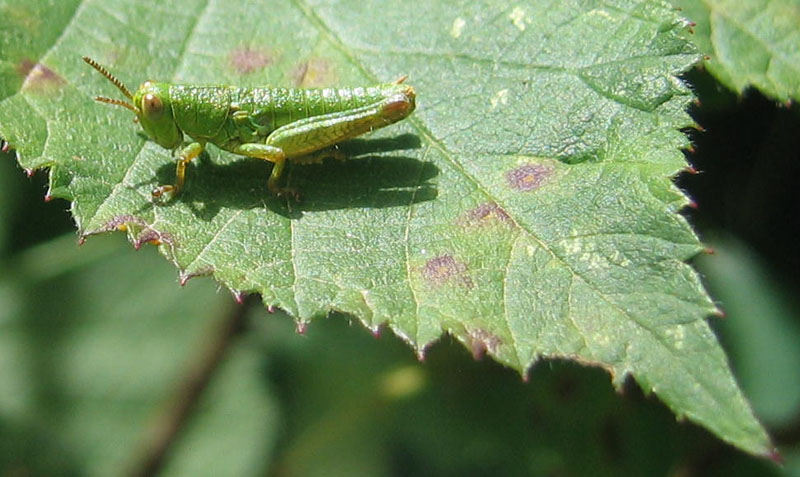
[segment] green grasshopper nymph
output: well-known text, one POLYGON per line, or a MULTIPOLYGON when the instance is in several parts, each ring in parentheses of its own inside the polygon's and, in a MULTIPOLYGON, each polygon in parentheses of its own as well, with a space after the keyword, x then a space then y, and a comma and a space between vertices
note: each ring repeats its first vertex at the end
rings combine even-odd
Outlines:
POLYGON ((326 157, 337 157, 340 153, 333 147, 338 143, 404 119, 415 109, 415 91, 411 86, 402 84, 406 77, 402 77, 393 82, 364 88, 308 89, 265 87, 261 88, 245 88, 226 86, 191 86, 147 81, 133 94, 115 77, 91 58, 82 59, 113 83, 131 102, 97 96, 95 100, 124 107, 133 112, 147 135, 162 147, 179 152, 175 184, 159 186, 151 192, 155 199, 169 192, 173 198, 183 190, 187 164, 203 152, 207 142, 236 154, 266 160, 275 163, 268 180, 268 188, 277 195, 295 195, 293 191, 277 186, 286 160, 301 163, 317 162, 326 157), (186 142, 185 135, 192 139, 186 142))

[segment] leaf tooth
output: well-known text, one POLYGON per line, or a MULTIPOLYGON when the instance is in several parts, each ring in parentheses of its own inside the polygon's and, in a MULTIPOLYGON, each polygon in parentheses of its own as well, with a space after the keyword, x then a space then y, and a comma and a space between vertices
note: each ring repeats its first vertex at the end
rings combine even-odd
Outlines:
POLYGON ((232 290, 230 290, 236 303, 240 305, 244 303, 244 301, 248 294, 246 292, 230 289, 232 290))
POLYGON ((179 276, 179 283, 182 287, 191 279, 200 276, 209 276, 213 274, 215 270, 213 267, 210 266, 191 271, 184 270, 179 276))

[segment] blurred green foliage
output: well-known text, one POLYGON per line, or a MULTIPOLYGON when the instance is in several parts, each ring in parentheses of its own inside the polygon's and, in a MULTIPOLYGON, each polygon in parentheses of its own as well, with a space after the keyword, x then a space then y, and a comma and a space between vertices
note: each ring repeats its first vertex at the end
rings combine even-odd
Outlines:
MULTIPOLYGON (((741 454, 693 424, 677 423, 664 406, 629 384, 620 397, 611 389, 606 372, 563 362, 542 362, 533 369, 529 381, 489 360, 475 361, 461 346, 446 339, 432 348, 425 362, 419 363, 407 347, 388 333, 378 339, 338 314, 311 327, 303 337, 297 334, 288 316, 268 314, 258 306, 249 307, 244 332, 239 334, 164 463, 163 475, 403 475, 411 473, 445 475, 659 475, 800 475, 800 417, 797 381, 800 351, 797 296, 800 255, 793 229, 797 229, 798 115, 750 91, 742 101, 721 92, 712 78, 699 71, 690 75, 704 105, 693 113, 707 132, 693 136, 698 152, 689 158, 702 173, 679 181, 700 206, 688 215, 718 252, 696 262, 728 317, 714 321, 745 391, 788 460, 784 468, 741 454)), ((142 449, 182 379, 217 332, 217 324, 240 306, 209 280, 193 280, 184 288, 177 287, 174 269, 149 248, 135 252, 118 236, 93 238, 79 248, 65 201, 43 202, 44 174, 27 180, 10 153, 0 157, 0 476, 122 474, 137 464, 142 449)))

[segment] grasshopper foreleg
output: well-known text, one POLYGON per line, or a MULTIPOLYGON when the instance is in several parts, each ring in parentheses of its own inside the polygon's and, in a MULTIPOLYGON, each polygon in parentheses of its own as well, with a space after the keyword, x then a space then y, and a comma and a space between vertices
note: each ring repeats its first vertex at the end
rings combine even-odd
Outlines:
POLYGON ((185 181, 185 173, 187 164, 202 153, 204 149, 204 145, 198 142, 194 142, 184 147, 181 151, 176 167, 176 181, 175 185, 165 185, 158 187, 152 191, 152 196, 157 199, 167 193, 171 193, 171 198, 175 197, 182 191, 185 181))

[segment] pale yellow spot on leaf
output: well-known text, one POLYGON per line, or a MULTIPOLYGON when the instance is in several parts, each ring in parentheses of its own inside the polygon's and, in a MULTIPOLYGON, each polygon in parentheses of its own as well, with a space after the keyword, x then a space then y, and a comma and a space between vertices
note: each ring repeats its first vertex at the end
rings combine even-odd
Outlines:
POLYGON ((465 20, 459 17, 454 20, 451 28, 450 33, 453 38, 458 38, 461 36, 463 29, 466 24, 465 20))
POLYGON ((505 105, 508 103, 508 99, 509 89, 502 89, 497 92, 490 100, 492 110, 496 109, 500 105, 505 105))
POLYGON ((514 26, 521 31, 523 31, 526 29, 525 16, 525 11, 519 7, 515 7, 512 11, 507 17, 511 20, 514 26))
POLYGON ((613 19, 611 15, 606 11, 601 9, 596 9, 589 12, 589 15, 596 16, 600 16, 609 20, 613 19))

